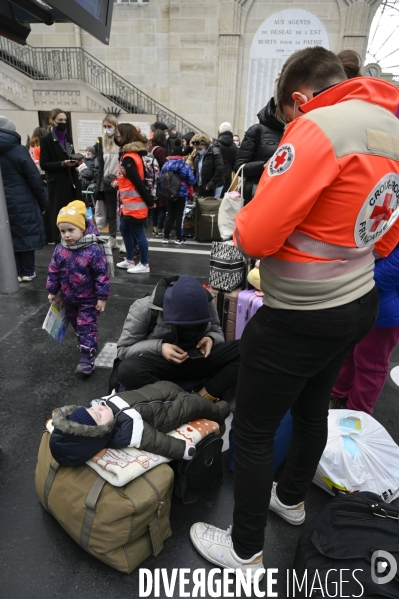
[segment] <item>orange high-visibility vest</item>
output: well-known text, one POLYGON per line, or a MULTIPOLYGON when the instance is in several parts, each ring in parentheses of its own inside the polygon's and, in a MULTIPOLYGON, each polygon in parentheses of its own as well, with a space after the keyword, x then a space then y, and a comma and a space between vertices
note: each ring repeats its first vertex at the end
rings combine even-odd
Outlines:
POLYGON ((399 90, 390 83, 368 77, 359 77, 341 83, 319 94, 301 107, 303 114, 288 126, 277 150, 265 168, 254 199, 236 215, 235 242, 248 255, 261 258, 260 272, 265 304, 273 308, 310 310, 328 308, 345 304, 360 298, 373 288, 374 249, 381 256, 387 256, 399 241, 399 120, 394 116, 399 100, 399 90))
POLYGON ((134 184, 129 178, 125 176, 123 166, 121 164, 124 158, 131 157, 134 161, 139 175, 142 180, 144 180, 144 165, 141 156, 136 152, 127 152, 122 155, 121 160, 118 166, 117 171, 119 194, 122 205, 122 212, 124 216, 129 216, 138 219, 143 219, 147 217, 148 213, 148 206, 141 197, 134 184))

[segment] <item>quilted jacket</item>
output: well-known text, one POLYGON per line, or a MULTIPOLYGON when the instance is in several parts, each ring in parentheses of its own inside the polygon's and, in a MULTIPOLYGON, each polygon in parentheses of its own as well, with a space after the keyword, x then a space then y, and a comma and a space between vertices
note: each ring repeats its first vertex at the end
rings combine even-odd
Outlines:
POLYGON ((170 382, 158 382, 138 390, 121 393, 103 400, 114 412, 114 420, 104 425, 95 426, 85 425, 68 420, 67 416, 71 414, 77 406, 66 406, 53 412, 53 420, 54 430, 51 436, 50 447, 54 459, 63 466, 78 466, 90 459, 105 447, 116 448, 136 447, 142 450, 173 459, 179 459, 183 457, 186 445, 184 441, 165 434, 183 424, 199 418, 204 418, 223 424, 230 411, 228 404, 223 401, 213 403, 199 395, 185 392, 175 384, 170 382))
MULTIPOLYGON (((117 346, 117 357, 122 360, 143 355, 162 355, 162 342, 166 341, 173 344, 178 342, 177 327, 173 325, 165 325, 163 315, 163 301, 166 288, 179 279, 178 275, 161 279, 151 295, 135 301, 131 306, 123 327, 117 346), (153 317, 155 327, 151 331, 151 324, 153 317)), ((206 329, 203 335, 211 337, 214 342, 214 346, 225 341, 219 320, 213 296, 210 292, 207 292, 212 321, 206 325, 206 329)))
MULTIPOLYGON (((49 267, 46 288, 48 292, 55 295, 61 290, 61 294, 65 301, 76 302, 98 299, 106 300, 110 293, 110 283, 107 271, 106 258, 97 243, 80 250, 71 250, 58 244, 55 249, 49 267)), ((91 221, 86 221, 87 227, 85 233, 98 234, 97 230, 91 221)))
POLYGON ((41 213, 47 210, 48 206, 45 189, 39 172, 31 157, 27 148, 21 145, 21 138, 18 133, 0 128, 0 165, 6 199, 8 214, 10 223, 14 252, 24 252, 43 248, 46 242, 44 223, 41 213))
POLYGON ((183 197, 188 200, 189 195, 187 186, 192 186, 196 184, 196 179, 190 166, 186 163, 182 157, 176 157, 170 156, 163 166, 159 178, 159 182, 157 186, 157 194, 162 195, 162 175, 168 171, 172 171, 176 173, 181 180, 180 189, 178 195, 179 197, 183 197))

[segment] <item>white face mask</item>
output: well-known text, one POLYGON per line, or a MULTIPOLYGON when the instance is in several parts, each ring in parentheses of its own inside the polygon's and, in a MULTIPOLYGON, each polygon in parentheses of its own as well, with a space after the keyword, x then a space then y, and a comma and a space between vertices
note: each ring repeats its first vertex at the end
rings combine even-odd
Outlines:
POLYGON ((177 134, 176 133, 176 131, 174 128, 170 133, 173 135, 177 134))
POLYGON ((166 134, 165 137, 167 141, 169 138, 169 134, 166 134))
POLYGON ((202 155, 204 155, 206 153, 206 149, 201 149, 200 151, 199 149, 199 154, 202 155))
POLYGON ((104 128, 104 132, 107 136, 111 136, 114 135, 115 131, 115 128, 111 127, 106 127, 104 128))
POLYGON ((86 158, 88 159, 92 158, 92 154, 90 153, 86 153, 86 158))

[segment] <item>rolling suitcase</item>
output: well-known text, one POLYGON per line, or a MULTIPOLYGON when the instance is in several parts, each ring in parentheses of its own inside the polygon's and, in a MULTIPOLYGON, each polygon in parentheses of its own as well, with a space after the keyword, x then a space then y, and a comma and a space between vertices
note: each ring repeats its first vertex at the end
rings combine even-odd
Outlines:
MULTIPOLYGON (((291 439, 293 422, 291 413, 289 410, 283 418, 275 434, 274 441, 273 468, 274 466, 274 473, 282 466, 287 456, 291 439)), ((228 464, 229 468, 233 473, 234 469, 234 453, 235 443, 233 439, 233 426, 234 420, 231 421, 231 429, 229 433, 229 457, 228 464)))
POLYGON ((211 197, 209 198, 198 198, 196 206, 195 225, 195 240, 202 242, 221 241, 218 225, 218 214, 221 201, 211 197))
POLYGON ((235 338, 240 339, 246 325, 259 308, 263 305, 263 297, 257 296, 254 290, 243 290, 238 294, 237 310, 236 321, 235 338))
POLYGON ((225 292, 210 288, 210 291, 215 294, 218 314, 220 322, 226 341, 231 341, 235 340, 237 304, 239 293, 241 292, 241 288, 229 292, 225 292))

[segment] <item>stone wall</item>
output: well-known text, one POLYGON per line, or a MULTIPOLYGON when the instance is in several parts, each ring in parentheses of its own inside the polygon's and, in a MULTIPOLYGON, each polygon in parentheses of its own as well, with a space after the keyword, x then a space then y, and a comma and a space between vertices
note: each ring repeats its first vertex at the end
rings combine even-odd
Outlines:
POLYGON ((243 135, 246 109, 250 48, 255 34, 261 24, 271 15, 288 8, 298 8, 308 11, 320 19, 328 33, 330 50, 336 51, 350 47, 364 55, 371 21, 381 0, 305 0, 298 2, 286 0, 150 0, 149 5, 115 5, 110 45, 106 46, 71 24, 48 27, 44 25, 33 25, 28 41, 33 46, 72 46, 81 45, 90 53, 159 102, 214 136, 221 121, 230 120, 236 131, 243 135))

